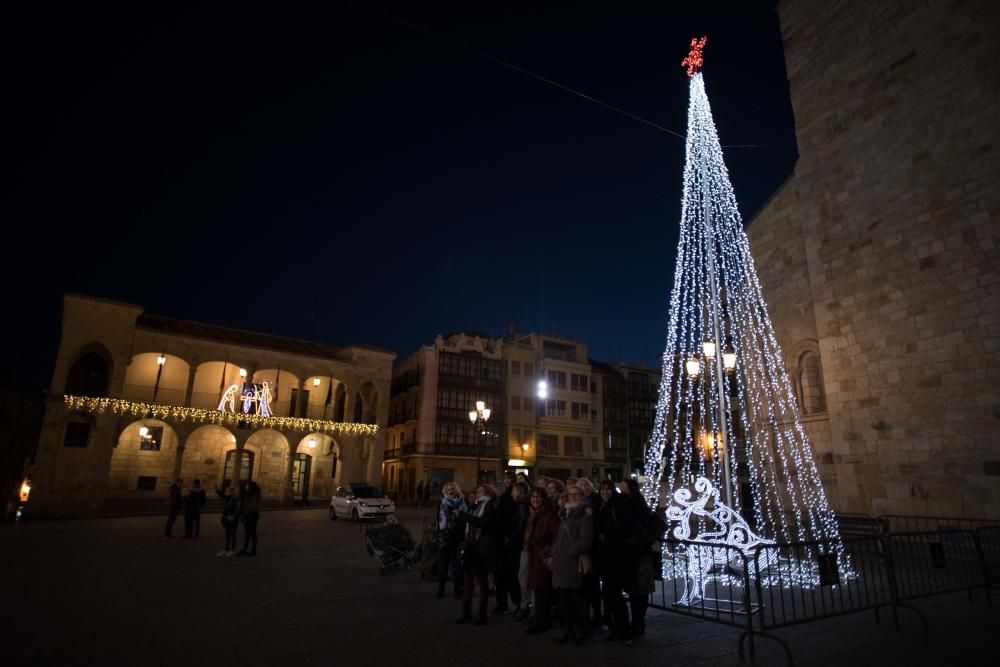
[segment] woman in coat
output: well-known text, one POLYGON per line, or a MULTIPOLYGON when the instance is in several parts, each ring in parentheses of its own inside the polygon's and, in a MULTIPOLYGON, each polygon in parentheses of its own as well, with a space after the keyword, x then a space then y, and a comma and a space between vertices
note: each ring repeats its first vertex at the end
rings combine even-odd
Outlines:
POLYGON ((439 549, 437 598, 445 597, 445 586, 450 574, 452 580, 455 599, 462 599, 463 587, 461 565, 457 556, 458 548, 463 539, 462 531, 464 526, 457 523, 457 513, 467 512, 468 508, 460 488, 455 482, 451 481, 444 485, 438 509, 438 539, 439 549))
POLYGON ((467 529, 463 552, 462 563, 464 574, 462 615, 456 622, 460 624, 468 623, 472 620, 471 609, 474 585, 478 583, 480 592, 479 603, 479 614, 474 624, 481 625, 486 624, 489 590, 489 574, 495 571, 500 543, 498 510, 496 502, 497 493, 491 485, 480 485, 476 491, 476 506, 471 512, 457 513, 458 522, 466 524, 467 529))
POLYGON ((585 626, 582 614, 583 602, 583 578, 581 570, 581 556, 589 555, 594 535, 593 508, 583 504, 583 492, 578 486, 574 485, 568 489, 558 536, 551 555, 552 582, 559 596, 566 623, 566 633, 559 641, 563 643, 571 640, 575 643, 580 643, 585 638, 585 626))
POLYGON ((528 567, 527 588, 534 593, 534 621, 527 630, 527 634, 538 634, 550 628, 550 616, 552 596, 551 550, 558 536, 559 518, 544 488, 536 486, 531 492, 529 498, 531 512, 525 535, 525 545, 528 555, 528 567))
POLYGON ((242 502, 242 496, 238 494, 234 484, 230 484, 224 491, 217 485, 216 494, 223 499, 224 503, 221 521, 225 531, 225 548, 215 555, 229 557, 235 555, 235 549, 242 502))

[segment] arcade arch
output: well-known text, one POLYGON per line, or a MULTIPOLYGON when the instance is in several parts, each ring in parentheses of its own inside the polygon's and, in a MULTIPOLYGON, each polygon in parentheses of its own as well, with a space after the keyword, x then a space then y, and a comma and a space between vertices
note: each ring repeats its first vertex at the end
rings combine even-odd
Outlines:
POLYGON ((154 419, 140 419, 132 422, 122 430, 112 453, 108 479, 109 492, 117 496, 165 494, 173 479, 179 440, 177 432, 168 423, 154 419))

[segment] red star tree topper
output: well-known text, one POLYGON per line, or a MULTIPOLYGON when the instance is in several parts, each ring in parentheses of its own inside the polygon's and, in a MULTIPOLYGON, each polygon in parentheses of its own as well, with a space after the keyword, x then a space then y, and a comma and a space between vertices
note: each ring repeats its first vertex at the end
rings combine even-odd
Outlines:
POLYGON ((686 70, 688 77, 692 76, 695 72, 700 72, 703 65, 703 57, 702 50, 707 42, 707 35, 700 38, 695 38, 691 40, 690 49, 688 55, 683 59, 681 64, 686 70))

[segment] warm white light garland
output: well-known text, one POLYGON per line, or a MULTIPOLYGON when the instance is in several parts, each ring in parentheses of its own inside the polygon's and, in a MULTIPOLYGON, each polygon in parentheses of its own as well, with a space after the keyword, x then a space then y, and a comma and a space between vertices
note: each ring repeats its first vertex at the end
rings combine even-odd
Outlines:
POLYGON ((300 431, 347 435, 374 436, 378 433, 378 425, 332 421, 300 417, 263 416, 259 414, 197 408, 160 404, 150 404, 114 398, 65 395, 64 402, 69 408, 97 414, 105 412, 164 420, 222 425, 241 428, 247 426, 257 429, 272 429, 282 431, 300 431))
MULTIPOLYGON (((691 75, 688 126, 680 234, 656 418, 646 462, 644 493, 653 505, 659 503, 661 488, 665 485, 669 513, 693 521, 699 532, 691 539, 734 545, 730 524, 721 534, 713 503, 747 518, 743 526, 757 538, 757 544, 820 541, 819 554, 835 557, 842 582, 854 575, 841 541, 835 517, 824 491, 812 450, 801 423, 792 388, 769 316, 720 146, 701 72, 691 75), (711 489, 715 495, 707 512, 684 515, 677 498, 691 498, 686 488, 697 477, 700 490, 711 489), (748 485, 752 506, 743 508, 742 485, 748 485)), ((801 576, 781 578, 763 577, 769 582, 818 585, 815 563, 794 564, 801 576)))

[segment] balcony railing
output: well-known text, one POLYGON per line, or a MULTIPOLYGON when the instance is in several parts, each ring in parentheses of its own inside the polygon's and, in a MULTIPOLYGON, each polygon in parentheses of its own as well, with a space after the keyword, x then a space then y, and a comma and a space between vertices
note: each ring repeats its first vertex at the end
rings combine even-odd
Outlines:
MULTIPOLYGON (((466 444, 444 443, 406 443, 397 448, 387 449, 383 457, 385 460, 406 457, 415 455, 442 456, 457 456, 469 458, 475 458, 477 454, 476 446, 466 444)), ((494 459, 498 457, 500 449, 499 445, 482 445, 479 451, 480 459, 494 459)))
POLYGON ((152 403, 170 405, 184 405, 186 391, 182 389, 157 388, 153 386, 137 385, 126 384, 123 388, 122 398, 132 401, 146 403, 152 403))

